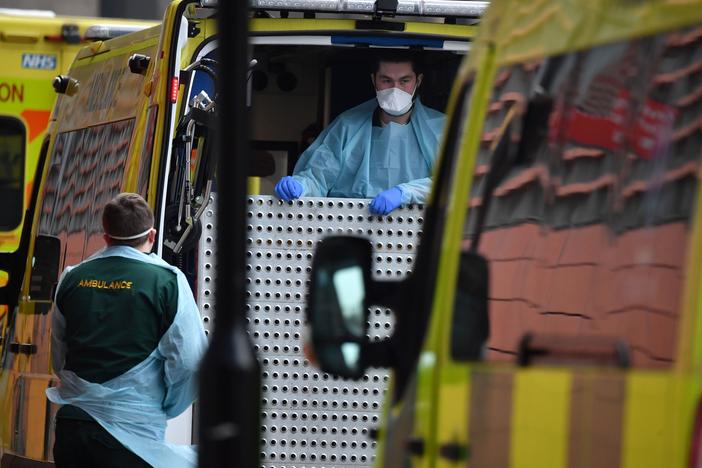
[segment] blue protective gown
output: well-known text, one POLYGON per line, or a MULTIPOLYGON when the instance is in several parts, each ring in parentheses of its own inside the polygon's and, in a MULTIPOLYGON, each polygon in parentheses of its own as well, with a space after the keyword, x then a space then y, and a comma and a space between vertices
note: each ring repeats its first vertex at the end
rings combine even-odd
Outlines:
POLYGON ((69 404, 80 408, 86 412, 127 448, 155 467, 191 467, 196 465, 197 459, 195 447, 165 443, 166 420, 176 417, 192 404, 196 396, 198 366, 207 346, 207 340, 197 306, 194 301, 186 279, 182 272, 153 254, 147 255, 130 247, 116 246, 102 250, 87 260, 111 256, 120 256, 158 265, 173 271, 177 275, 178 289, 178 306, 173 322, 149 357, 123 374, 102 384, 86 381, 73 372, 64 369, 66 350, 64 339, 65 319, 55 303, 52 315, 52 364, 55 372, 60 378, 60 386, 47 389, 46 394, 50 401, 57 404, 69 404))
POLYGON ((292 175, 303 187, 302 196, 354 198, 371 198, 392 187, 399 186, 403 193, 402 203, 425 203, 431 188, 431 176, 445 118, 444 114, 422 105, 420 99, 416 99, 409 124, 402 125, 392 122, 383 127, 375 127, 372 123, 374 110, 378 107, 376 99, 372 99, 342 113, 321 133, 315 141, 301 156, 292 175))

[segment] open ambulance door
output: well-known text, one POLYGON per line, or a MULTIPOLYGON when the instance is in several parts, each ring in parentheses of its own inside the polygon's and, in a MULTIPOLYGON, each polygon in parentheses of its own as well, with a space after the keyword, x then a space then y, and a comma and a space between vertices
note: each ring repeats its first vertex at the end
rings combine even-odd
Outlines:
POLYGON ((170 39, 164 32, 167 52, 166 59, 160 65, 161 73, 168 77, 166 85, 159 92, 166 95, 165 102, 159 97, 161 111, 158 117, 157 132, 163 132, 154 136, 153 164, 158 164, 158 184, 156 190, 149 190, 156 198, 156 215, 159 220, 159 254, 168 262, 178 266, 188 274, 193 250, 201 234, 200 219, 209 202, 214 183, 214 160, 217 87, 217 50, 215 9, 202 2, 192 1, 173 5, 164 18, 164 27, 171 30, 170 39))

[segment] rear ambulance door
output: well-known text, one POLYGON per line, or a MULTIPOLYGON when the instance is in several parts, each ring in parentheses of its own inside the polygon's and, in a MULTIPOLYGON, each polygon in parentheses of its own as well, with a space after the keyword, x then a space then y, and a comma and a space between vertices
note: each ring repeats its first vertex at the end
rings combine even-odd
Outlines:
MULTIPOLYGON (((215 8, 202 6, 196 0, 171 4, 165 13, 162 39, 160 46, 164 59, 157 62, 155 88, 150 97, 147 135, 141 140, 149 143, 143 146, 141 164, 151 165, 140 168, 139 186, 134 188, 143 194, 155 208, 159 232, 158 253, 170 261, 170 252, 181 237, 182 230, 175 229, 177 214, 183 179, 188 172, 191 183, 203 149, 200 141, 193 141, 191 153, 185 156, 178 144, 182 142, 186 130, 178 126, 184 122, 183 115, 189 111, 189 94, 191 89, 190 74, 186 70, 196 61, 216 48, 217 21, 214 17, 215 8), (143 175, 151 173, 148 183, 143 175), (168 241, 168 247, 164 250, 164 241, 168 241), (186 163, 190 168, 189 172, 184 169, 186 163)), ((188 197, 194 212, 202 205, 194 203, 194 199, 204 194, 201 187, 197 187, 200 192, 196 194, 191 191, 188 197)), ((198 199, 207 203, 207 197, 198 199)))
MULTIPOLYGON (((171 3, 165 12, 158 52, 150 58, 154 62, 145 93, 148 97, 145 113, 137 131, 131 154, 133 158, 134 170, 125 181, 126 190, 141 193, 154 209, 159 237, 156 244, 157 254, 172 264, 179 266, 189 278, 194 278, 195 271, 192 266, 192 249, 199 234, 194 215, 207 204, 209 197, 205 192, 206 183, 194 185, 196 170, 199 166, 205 143, 196 137, 188 140, 187 124, 182 117, 188 109, 190 85, 188 67, 199 58, 202 50, 206 54, 216 47, 217 20, 214 15, 217 9, 195 0, 171 3), (174 254, 173 250, 182 238, 179 254, 174 254), (178 212, 189 214, 178 219, 178 212), (188 183, 184 184, 187 173, 188 183)), ((192 411, 187 411, 178 417, 168 421, 166 437, 169 442, 188 444, 193 442, 192 411)), ((209 123, 217 107, 213 107, 210 114, 202 118, 209 123)))
MULTIPOLYGON (((444 323, 438 338, 439 384, 433 406, 436 412, 436 467, 682 466, 691 436, 693 411, 699 399, 698 382, 681 392, 680 372, 688 368, 690 355, 680 353, 694 332, 681 324, 690 323, 698 307, 687 298, 699 286, 686 280, 699 277, 700 262, 693 255, 700 241, 699 184, 701 139, 690 123, 700 121, 699 86, 689 65, 702 55, 702 37, 690 18, 678 15, 676 23, 643 29, 634 21, 646 6, 620 12, 618 34, 595 29, 590 37, 571 37, 575 51, 551 53, 539 42, 546 55, 497 49, 495 68, 482 70, 488 103, 473 101, 469 124, 458 172, 473 175, 471 181, 457 177, 452 181, 456 202, 445 233, 446 250, 438 282, 436 310, 444 323), (481 363, 467 355, 464 345, 477 309, 471 292, 469 252, 479 237, 477 249, 488 261, 490 337, 481 363), (499 181, 494 190, 488 188, 491 177, 499 181)), ((567 14, 574 22, 585 21, 587 13, 574 8, 567 14)), ((671 18, 670 12, 660 11, 655 17, 671 18)))

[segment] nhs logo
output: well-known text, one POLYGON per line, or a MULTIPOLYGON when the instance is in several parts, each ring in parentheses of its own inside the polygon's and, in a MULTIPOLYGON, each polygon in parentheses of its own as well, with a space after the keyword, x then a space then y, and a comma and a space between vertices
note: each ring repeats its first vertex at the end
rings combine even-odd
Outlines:
POLYGON ((22 68, 34 69, 51 70, 56 68, 56 55, 40 54, 36 54, 26 53, 22 55, 22 68))

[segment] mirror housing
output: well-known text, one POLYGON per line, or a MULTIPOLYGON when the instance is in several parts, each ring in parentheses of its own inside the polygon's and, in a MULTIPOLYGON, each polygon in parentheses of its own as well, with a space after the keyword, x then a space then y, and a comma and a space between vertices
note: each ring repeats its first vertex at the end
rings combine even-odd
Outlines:
POLYGON ((371 261, 372 247, 366 239, 352 237, 334 236, 323 239, 317 246, 313 262, 307 313, 312 329, 312 339, 316 356, 323 371, 346 378, 357 379, 363 376, 367 365, 365 357, 365 348, 368 342, 367 333, 372 284, 371 273, 371 261))
POLYGON ((79 88, 79 81, 67 75, 58 75, 53 79, 52 85, 54 89, 57 94, 65 94, 69 96, 73 96, 78 92, 79 88))
POLYGON ((129 57, 128 61, 128 65, 131 73, 143 75, 145 76, 152 57, 142 54, 135 53, 129 57))
POLYGON ((29 290, 32 300, 43 301, 53 301, 54 288, 58 282, 59 265, 61 249, 61 243, 59 237, 44 235, 38 235, 35 240, 34 251, 34 258, 30 280, 30 285, 29 290))

